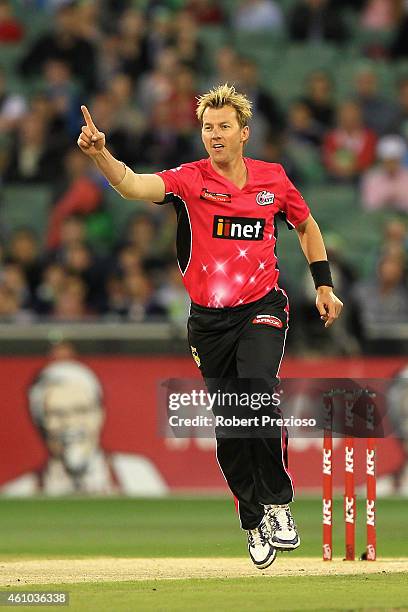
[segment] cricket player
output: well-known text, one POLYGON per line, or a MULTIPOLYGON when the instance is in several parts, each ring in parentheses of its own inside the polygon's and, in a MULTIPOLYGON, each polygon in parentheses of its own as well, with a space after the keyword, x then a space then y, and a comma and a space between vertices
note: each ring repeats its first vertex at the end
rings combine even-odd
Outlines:
MULTIPOLYGON (((297 233, 317 289, 316 305, 325 326, 330 326, 340 314, 342 303, 335 295, 324 243, 319 228, 302 196, 289 180, 282 166, 244 157, 244 148, 250 134, 249 121, 252 114, 250 101, 232 86, 225 84, 216 87, 198 99, 197 114, 207 158, 153 174, 136 174, 122 162, 114 158, 105 146, 105 135, 97 129, 86 106, 82 106, 85 122, 77 144, 95 163, 114 189, 126 199, 146 200, 161 204, 172 203, 177 213, 177 259, 186 289, 191 299, 188 335, 192 354, 205 379, 261 379, 271 391, 276 386, 288 328, 289 305, 286 294, 278 285, 278 269, 275 248, 277 235, 275 217, 280 214, 297 233)), ((294 494, 291 478, 287 468, 287 433, 283 430, 279 437, 236 438, 217 436, 217 458, 221 469, 236 500, 241 526, 247 532, 249 554, 257 569, 266 568, 275 560, 277 549, 290 550, 299 547, 300 540, 289 506, 294 494)))

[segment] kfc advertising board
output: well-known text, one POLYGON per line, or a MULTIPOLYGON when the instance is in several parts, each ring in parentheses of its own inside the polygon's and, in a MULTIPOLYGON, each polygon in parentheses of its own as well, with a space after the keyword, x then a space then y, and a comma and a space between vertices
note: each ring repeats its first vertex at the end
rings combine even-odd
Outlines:
MULTIPOLYGON (((42 494, 55 496, 71 494, 153 496, 185 492, 202 494, 227 491, 225 481, 216 462, 214 438, 175 438, 162 435, 158 426, 157 400, 160 383, 166 379, 196 379, 201 384, 198 370, 192 358, 167 356, 159 357, 126 357, 96 356, 64 361, 51 361, 38 357, 1 357, 0 362, 0 493, 4 495, 24 496, 42 494)), ((281 369, 282 378, 345 377, 378 378, 389 380, 406 365, 404 359, 332 359, 304 361, 287 358, 281 369)), ((322 439, 300 437, 289 439, 289 467, 297 492, 318 492, 321 484, 322 439)), ((408 493, 408 483, 405 445, 396 435, 378 439, 378 479, 379 493, 408 493)), ((341 454, 341 439, 334 439, 334 464, 335 486, 341 486, 341 454)), ((356 445, 357 484, 363 484, 363 440, 356 445)))

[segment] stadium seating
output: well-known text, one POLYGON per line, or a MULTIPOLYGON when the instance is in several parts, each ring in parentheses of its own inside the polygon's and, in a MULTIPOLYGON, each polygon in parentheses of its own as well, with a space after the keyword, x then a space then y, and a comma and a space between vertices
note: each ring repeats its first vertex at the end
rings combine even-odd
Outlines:
POLYGON ((0 225, 3 234, 8 235, 14 230, 19 227, 28 227, 33 230, 41 243, 42 243, 46 234, 44 230, 47 226, 49 207, 51 203, 51 188, 47 185, 12 185, 4 187, 0 193, 0 225))

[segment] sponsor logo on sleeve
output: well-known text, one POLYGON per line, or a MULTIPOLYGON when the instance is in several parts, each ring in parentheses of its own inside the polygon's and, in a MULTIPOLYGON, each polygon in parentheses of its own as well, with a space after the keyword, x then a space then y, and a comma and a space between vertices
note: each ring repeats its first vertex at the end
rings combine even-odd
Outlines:
POLYGON ((257 204, 261 206, 264 206, 273 204, 275 196, 275 194, 265 190, 263 190, 257 194, 256 199, 257 204))
POLYGON ((282 328, 283 327, 283 323, 278 317, 268 314, 258 314, 252 321, 253 324, 258 325, 265 325, 274 327, 278 328, 282 328))

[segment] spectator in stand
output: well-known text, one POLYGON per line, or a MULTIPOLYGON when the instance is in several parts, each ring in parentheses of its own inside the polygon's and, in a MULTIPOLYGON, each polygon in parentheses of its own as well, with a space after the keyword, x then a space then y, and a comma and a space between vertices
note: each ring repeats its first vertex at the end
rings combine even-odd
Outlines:
POLYGON ((378 78, 373 66, 367 63, 357 69, 354 82, 355 99, 360 105, 365 126, 376 132, 376 134, 380 136, 386 133, 392 121, 395 116, 396 110, 395 104, 379 93, 379 87, 378 78))
POLYGON ((323 146, 323 161, 329 176, 332 180, 342 182, 356 182, 360 175, 372 165, 375 157, 376 137, 375 133, 364 126, 361 109, 358 103, 354 101, 346 101, 338 106, 337 121, 336 127, 325 135, 323 146))
POLYGON ((153 288, 147 276, 141 272, 129 272, 124 278, 124 283, 128 298, 128 306, 126 315, 129 320, 135 322, 140 322, 152 318, 166 318, 166 311, 157 301, 154 295, 153 288))
POLYGON ((292 183, 301 185, 303 181, 302 173, 288 150, 288 143, 287 136, 283 134, 277 137, 273 134, 267 134, 260 158, 265 161, 271 163, 277 163, 283 165, 285 172, 292 183))
POLYGON ((195 75, 191 68, 181 65, 175 77, 174 90, 169 100, 169 104, 171 109, 172 122, 176 130, 181 134, 192 138, 195 134, 197 127, 196 107, 197 103, 197 96, 198 92, 196 86, 195 75))
POLYGON ((35 310, 40 316, 46 316, 50 314, 54 311, 57 297, 63 289, 66 279, 66 271, 63 265, 57 262, 50 262, 43 268, 41 280, 36 288, 36 290, 34 298, 35 310))
MULTIPOLYGON (((370 340, 370 331, 375 330, 377 339, 383 329, 383 335, 379 349, 384 351, 384 341, 387 337, 388 330, 384 328, 400 324, 406 324, 408 320, 408 291, 405 283, 406 263, 404 258, 393 255, 384 255, 378 263, 375 277, 368 280, 358 282, 354 289, 354 299, 357 315, 360 321, 359 328, 362 334, 362 339, 365 344, 370 340)), ((394 354, 398 354, 398 341, 395 341, 390 348, 394 354)))
MULTIPOLYGON (((117 74, 125 71, 125 68, 123 60, 121 56, 121 46, 123 42, 118 31, 114 31, 112 32, 108 32, 101 40, 98 49, 98 53, 96 57, 96 79, 98 84, 101 89, 108 87, 111 80, 117 74)), ((130 77, 134 78, 133 73, 130 77)))
POLYGON ((127 225, 126 240, 126 244, 136 249, 144 270, 147 272, 153 272, 158 268, 162 268, 166 263, 159 241, 158 227, 155 223, 152 215, 150 211, 145 213, 139 213, 129 220, 127 225))
POLYGON ((237 82, 239 79, 239 59, 236 50, 231 46, 226 45, 217 50, 215 57, 215 68, 214 72, 206 82, 205 87, 213 87, 215 84, 231 82, 237 82))
MULTIPOLYGON (((129 126, 132 126, 131 136, 134 140, 135 135, 141 131, 144 124, 144 119, 142 115, 135 105, 134 94, 134 83, 131 77, 125 73, 118 73, 111 78, 107 87, 114 112, 114 121, 116 128, 124 132, 129 132, 129 126)), ((131 142, 127 146, 131 146, 131 142)))
POLYGON ((308 106, 313 118, 317 123, 322 131, 328 130, 333 124, 335 115, 334 92, 334 84, 330 74, 322 70, 318 70, 311 73, 308 77, 306 83, 306 93, 300 100, 308 106))
POLYGON ((171 46, 173 37, 173 16, 170 10, 164 7, 157 7, 157 9, 153 11, 146 34, 147 69, 150 70, 156 66, 159 60, 159 56, 167 49, 171 46))
POLYGON ((137 100, 142 110, 148 119, 154 110, 159 103, 167 103, 174 92, 174 83, 179 67, 179 59, 177 53, 171 48, 166 48, 158 54, 157 60, 154 69, 150 72, 144 75, 140 80, 137 95, 137 100))
POLYGON ((28 52, 23 59, 20 66, 21 74, 27 78, 33 78, 41 74, 44 63, 50 59, 58 59, 67 63, 70 67, 73 75, 78 78, 86 91, 92 91, 96 85, 96 73, 95 50, 94 46, 86 40, 78 35, 78 22, 79 14, 77 4, 72 2, 58 7, 53 22, 53 31, 44 34, 35 40, 28 52))
POLYGON ((157 102, 153 109, 153 114, 141 137, 140 146, 143 162, 150 165, 156 164, 159 167, 175 167, 186 162, 193 157, 195 149, 194 142, 194 138, 188 134, 180 134, 173 123, 173 110, 170 106, 168 101, 157 102))
POLYGON ((396 27, 401 17, 403 8, 403 4, 402 0, 368 0, 360 15, 360 24, 363 29, 375 32, 384 32, 393 31, 396 27))
POLYGON ((13 8, 10 0, 0 0, 0 44, 12 43, 13 44, 22 42, 25 34, 23 26, 19 22, 13 15, 13 8))
POLYGON ((202 44, 198 37, 198 30, 197 23, 192 15, 186 11, 180 11, 176 16, 174 20, 173 30, 172 47, 176 53, 181 63, 196 71, 200 71, 204 49, 202 44))
POLYGON ((289 28, 290 38, 295 41, 300 41, 314 43, 324 42, 343 43, 350 37, 341 11, 337 11, 332 5, 329 0, 299 0, 295 6, 290 16, 289 23, 289 28))
POLYGON ((49 133, 47 121, 32 112, 27 112, 20 120, 16 129, 12 135, 13 139, 6 160, 4 174, 4 182, 38 183, 50 181, 61 172, 61 155, 66 143, 49 133))
POLYGON ((408 139, 408 77, 404 75, 398 82, 398 102, 395 115, 389 127, 388 133, 398 133, 406 139, 408 139))
POLYGON ((184 286, 182 277, 176 262, 167 267, 167 277, 166 281, 158 290, 156 296, 157 301, 167 314, 170 321, 178 325, 185 324, 189 315, 190 301, 184 286))
POLYGON ((408 236, 407 221, 406 217, 402 218, 395 217, 386 221, 383 230, 384 237, 380 252, 380 256, 389 255, 403 258, 407 258, 408 252, 408 236))
POLYGON ((28 311, 23 310, 20 305, 18 297, 14 291, 6 285, 0 281, 0 322, 5 323, 25 323, 30 322, 33 318, 32 314, 28 311))
POLYGON ((17 127, 18 123, 27 110, 27 105, 23 96, 8 91, 6 75, 0 65, 0 135, 9 133, 17 127))
MULTIPOLYGON (((300 286, 302 295, 299 299, 298 314, 300 320, 298 322, 300 335, 309 354, 319 354, 324 346, 324 354, 356 355, 361 351, 358 343, 351 333, 354 321, 352 309, 346 307, 343 312, 344 316, 338 329, 331 329, 329 335, 322 333, 321 326, 316 324, 316 319, 313 315, 313 308, 315 308, 314 285, 305 273, 300 286)), ((356 279, 356 273, 345 257, 347 253, 346 245, 338 234, 325 234, 325 240, 327 255, 331 265, 333 281, 340 294, 344 296, 346 305, 350 303, 352 286, 356 279)))
POLYGON ((319 147, 322 141, 323 135, 323 131, 318 123, 314 118, 308 106, 301 100, 297 100, 291 104, 288 111, 287 126, 287 137, 290 145, 308 146, 315 149, 319 147))
POLYGON ((79 243, 86 243, 86 230, 85 217, 79 214, 75 214, 65 217, 61 223, 59 244, 55 249, 47 251, 47 259, 60 263, 64 261, 66 251, 71 245, 79 243))
POLYGON ((404 59, 408 57, 408 13, 403 10, 400 13, 398 23, 396 30, 395 36, 390 49, 390 54, 392 59, 404 59))
POLYGON ((207 26, 222 25, 224 22, 224 16, 221 5, 215 0, 188 0, 185 8, 193 17, 197 23, 204 26, 209 25, 207 26))
POLYGON ((49 107, 54 133, 57 131, 63 134, 68 134, 70 137, 80 129, 81 121, 80 110, 80 101, 79 92, 75 84, 72 76, 70 67, 66 62, 56 59, 50 59, 45 62, 43 66, 43 71, 44 87, 43 92, 49 102, 49 107))
POLYGON ((23 227, 15 230, 10 239, 8 251, 8 261, 13 263, 19 266, 23 272, 29 289, 30 295, 34 297, 36 287, 40 281, 41 273, 40 249, 37 237, 31 229, 23 227))
POLYGON ((105 278, 105 269, 104 262, 96 257, 85 243, 78 242, 71 244, 65 249, 63 263, 68 274, 76 276, 82 280, 86 286, 87 296, 87 305, 91 308, 93 312, 101 311, 105 300, 104 292, 105 278))
POLYGON ((117 275, 122 277, 132 272, 141 272, 143 267, 142 255, 139 246, 130 241, 121 245, 117 250, 116 257, 114 261, 114 265, 112 267, 114 271, 117 275))
POLYGON ((67 181, 67 185, 64 191, 56 201, 50 216, 47 234, 47 249, 55 249, 60 245, 61 237, 61 230, 63 222, 67 217, 78 214, 85 216, 95 211, 102 205, 103 195, 102 187, 96 177, 94 167, 84 156, 78 155, 77 149, 73 148, 67 154, 64 161, 65 170, 67 181))
POLYGON ((20 264, 10 261, 4 265, 1 271, 1 283, 11 291, 16 296, 19 308, 25 311, 27 311, 32 308, 32 298, 24 269, 20 264))
MULTIPOLYGON (((119 77, 112 82, 108 90, 104 91, 95 95, 92 100, 91 106, 93 114, 97 117, 106 134, 112 150, 116 152, 120 151, 121 157, 126 164, 133 166, 139 162, 140 154, 140 146, 139 146, 141 123, 138 110, 132 107, 133 98, 130 94, 129 87, 131 83, 123 81, 119 83, 119 77), (124 122, 127 116, 135 122, 126 126, 124 122)), ((145 128, 145 120, 142 127, 145 128)))
POLYGON ((384 137, 378 142, 377 149, 377 157, 380 163, 379 167, 369 170, 363 177, 361 189, 361 199, 363 207, 369 211, 381 209, 400 211, 406 213, 408 212, 408 169, 403 166, 403 160, 406 154, 407 150, 406 144, 400 136, 390 135, 384 137))
POLYGON ((238 31, 254 32, 267 30, 274 31, 278 31, 282 29, 284 23, 282 11, 278 3, 273 0, 241 0, 240 4, 234 13, 232 21, 233 28, 238 31))
POLYGON ((283 131, 285 127, 284 118, 283 114, 277 101, 262 85, 257 64, 255 61, 247 57, 240 56, 238 59, 238 82, 240 90, 248 96, 253 105, 253 110, 255 119, 261 118, 266 125, 269 132, 277 135, 283 131))
POLYGON ((126 317, 129 303, 129 299, 122 276, 115 274, 111 274, 108 278, 105 284, 105 296, 104 313, 108 315, 108 319, 117 318, 121 319, 126 317))
POLYGON ((88 308, 86 304, 86 296, 87 292, 85 283, 81 278, 74 275, 67 275, 63 284, 56 296, 54 307, 50 314, 51 318, 60 321, 71 322, 87 320, 93 317, 93 313, 88 308))
POLYGON ((94 0, 86 0, 79 3, 77 12, 78 16, 77 27, 77 32, 81 39, 86 40, 91 44, 97 46, 101 42, 103 35, 101 30, 102 20, 102 3, 94 0))
MULTIPOLYGON (((154 55, 153 51, 149 54, 146 25, 144 17, 142 13, 132 8, 128 8, 121 16, 118 23, 118 33, 119 39, 118 44, 119 56, 121 64, 119 71, 129 74, 135 81, 139 78, 141 74, 151 69, 151 67, 154 55)), ((113 50, 113 58, 115 61, 116 48, 116 44, 111 51, 113 50)))

